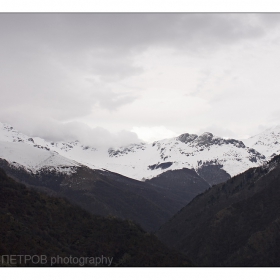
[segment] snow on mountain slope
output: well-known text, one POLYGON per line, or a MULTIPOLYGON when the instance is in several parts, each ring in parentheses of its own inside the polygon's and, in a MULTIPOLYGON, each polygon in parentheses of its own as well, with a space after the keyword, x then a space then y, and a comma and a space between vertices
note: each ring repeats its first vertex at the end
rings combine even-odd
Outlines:
POLYGON ((33 139, 23 134, 19 133, 9 126, 1 124, 0 129, 0 158, 2 158, 14 165, 22 167, 31 172, 34 173, 39 170, 46 168, 49 170, 54 170, 62 172, 70 173, 74 171, 76 166, 80 166, 78 163, 62 156, 55 151, 51 151, 48 147, 39 145, 35 143, 33 139))
POLYGON ((243 141, 246 145, 251 147, 257 150, 266 156, 267 160, 269 160, 274 156, 280 154, 280 126, 276 126, 266 130, 263 132, 243 141))
POLYGON ((251 167, 258 166, 264 162, 265 157, 253 149, 245 146, 243 142, 231 139, 228 140, 213 136, 211 133, 205 133, 199 136, 195 135, 184 134, 176 138, 167 139, 155 142, 151 144, 142 145, 140 148, 136 146, 132 146, 128 148, 111 151, 111 160, 108 168, 114 168, 118 172, 126 173, 138 179, 155 177, 164 171, 185 168, 193 168, 196 170, 203 165, 221 165, 223 170, 233 176, 246 170, 251 167), (115 166, 113 167, 113 162, 115 162, 115 166))
POLYGON ((35 170, 44 166, 49 166, 53 165, 57 166, 62 165, 68 166, 80 163, 94 169, 106 169, 123 175, 129 177, 140 180, 152 178, 166 171, 186 168, 198 170, 204 166, 217 165, 232 176, 234 176, 252 167, 262 165, 266 160, 265 155, 272 154, 277 150, 275 141, 268 138, 273 135, 273 131, 265 137, 266 143, 259 147, 267 146, 267 151, 264 155, 258 151, 259 146, 254 145, 250 146, 254 141, 248 139, 248 143, 232 139, 225 139, 215 136, 208 132, 198 135, 185 133, 178 137, 156 141, 150 144, 143 143, 139 144, 132 144, 126 147, 103 149, 84 145, 78 141, 68 142, 50 142, 37 137, 30 137, 18 132, 8 125, 0 124, 0 131, 1 150, 0 157, 27 166, 31 169, 35 170), (17 150, 12 157, 6 152, 14 149, 17 150), (270 154, 268 150, 274 150, 270 154))

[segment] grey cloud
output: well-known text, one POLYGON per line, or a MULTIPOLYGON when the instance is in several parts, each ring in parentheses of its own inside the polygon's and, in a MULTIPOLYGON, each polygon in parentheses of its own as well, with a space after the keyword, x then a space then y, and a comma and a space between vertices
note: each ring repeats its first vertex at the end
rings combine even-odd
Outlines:
POLYGON ((137 99, 137 96, 133 95, 125 94, 117 93, 119 94, 115 94, 109 98, 108 97, 107 99, 105 94, 102 95, 102 98, 100 98, 99 104, 103 107, 110 110, 115 110, 120 107, 127 104, 131 103, 137 99))
POLYGON ((135 66, 131 57, 119 55, 116 54, 115 51, 91 51, 90 55, 88 55, 87 63, 90 65, 89 70, 93 74, 98 76, 105 82, 119 81, 125 78, 143 73, 143 69, 139 66, 135 66))
POLYGON ((7 59, 3 58, 0 70, 1 92, 2 99, 0 105, 0 109, 22 114, 27 111, 33 111, 34 114, 45 114, 56 119, 65 120, 77 117, 81 117, 89 114, 95 104, 99 104, 105 108, 115 110, 124 105, 134 101, 137 97, 133 93, 119 93, 112 90, 106 85, 93 79, 87 78, 88 75, 75 68, 69 68, 57 61, 40 56, 32 60, 15 55, 14 60, 7 59))
POLYGON ((188 96, 189 95, 194 96, 199 95, 202 90, 204 90, 204 88, 208 81, 210 77, 211 73, 211 71, 209 70, 202 70, 201 73, 201 75, 196 86, 195 90, 189 94, 190 93, 185 94, 188 96))
POLYGON ((38 137, 51 141, 72 141, 79 140, 82 144, 97 148, 104 148, 125 146, 132 143, 141 143, 136 133, 124 130, 117 133, 112 133, 101 127, 96 127, 92 128, 82 122, 74 121, 63 123, 57 121, 47 117, 48 116, 35 116, 31 113, 27 113, 23 119, 15 118, 14 115, 5 114, 3 117, 2 111, 0 114, 1 120, 13 126, 18 130, 29 136, 38 137))
POLYGON ((271 27, 276 26, 280 23, 280 14, 278 13, 262 13, 258 14, 258 17, 263 24, 267 27, 271 27))
POLYGON ((199 48, 205 48, 207 42, 215 45, 234 42, 246 38, 258 37, 265 34, 265 26, 267 25, 279 23, 280 15, 278 14, 267 15, 257 14, 1 14, 0 21, 2 28, 2 34, 10 44, 25 46, 25 48, 31 47, 36 50, 36 46, 47 49, 67 52, 98 50, 113 50, 120 55, 129 54, 133 54, 150 47, 160 45, 182 47, 194 44, 199 48))
POLYGON ((89 47, 89 43, 96 48, 101 47, 109 48, 113 46, 118 52, 137 51, 152 45, 182 46, 187 46, 193 42, 197 44, 197 47, 208 47, 203 43, 210 42, 216 45, 218 44, 229 43, 242 39, 247 38, 259 37, 265 34, 265 25, 272 23, 278 23, 280 18, 279 14, 266 15, 250 14, 88 14, 86 15, 76 14, 69 16, 67 14, 62 16, 61 21, 65 22, 64 26, 71 26, 72 34, 68 34, 68 40, 74 39, 70 36, 75 36, 77 43, 89 47))
MULTIPOLYGON (((66 121, 89 115, 93 107, 98 105, 109 110, 114 110, 131 103, 140 97, 137 90, 120 90, 116 88, 117 84, 126 78, 143 73, 144 69, 134 63, 136 56, 150 49, 169 48, 175 52, 186 53, 191 52, 199 55, 199 51, 216 51, 222 48, 227 48, 243 40, 260 38, 279 25, 280 21, 280 14, 141 14, 0 14, 0 36, 1 40, 0 49, 0 79, 1 91, 0 116, 14 116, 13 120, 25 118, 35 123, 33 119, 26 116, 28 111, 33 114, 33 118, 46 117, 66 121)), ((200 80, 197 90, 202 90, 206 80, 206 76, 200 80)), ((47 133, 52 133, 50 128, 47 133)))
POLYGON ((279 23, 280 15, 238 14, 0 14, 0 22, 1 50, 3 55, 8 55, 11 60, 16 59, 20 64, 22 57, 33 60, 41 56, 60 61, 67 65, 83 68, 87 68, 88 73, 96 74, 108 79, 121 79, 131 75, 141 73, 142 69, 132 64, 134 55, 152 47, 166 47, 184 51, 213 50, 239 41, 243 39, 257 38, 266 34, 266 26, 274 26, 279 23))
POLYGON ((43 138, 51 140, 60 141, 64 141, 66 140, 71 141, 78 140, 83 144, 98 148, 102 147, 104 148, 125 146, 132 143, 139 143, 140 141, 136 134, 132 132, 128 131, 122 131, 118 133, 112 133, 105 129, 100 127, 91 128, 85 124, 80 122, 70 122, 63 124, 53 122, 48 124, 48 127, 40 128, 42 126, 38 126, 36 130, 33 131, 33 135, 37 135, 43 138))

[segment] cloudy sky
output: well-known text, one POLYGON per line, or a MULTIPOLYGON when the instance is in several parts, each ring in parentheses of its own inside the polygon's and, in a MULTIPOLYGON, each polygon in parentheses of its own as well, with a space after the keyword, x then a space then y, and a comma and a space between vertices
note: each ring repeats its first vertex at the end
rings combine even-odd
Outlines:
POLYGON ((41 14, 0 14, 0 87, 0 121, 10 124, 29 135, 42 137, 53 140, 83 140, 91 144, 122 145, 140 140, 151 141, 176 136, 186 132, 199 134, 208 131, 219 136, 243 139, 258 133, 269 127, 280 123, 280 14, 238 14, 234 13, 214 14, 188 14, 184 13, 170 14, 94 14, 41 14))

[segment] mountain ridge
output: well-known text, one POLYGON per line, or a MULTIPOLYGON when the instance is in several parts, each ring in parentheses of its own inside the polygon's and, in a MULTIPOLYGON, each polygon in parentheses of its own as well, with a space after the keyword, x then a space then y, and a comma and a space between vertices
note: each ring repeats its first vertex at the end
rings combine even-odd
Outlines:
MULTIPOLYGON (((270 158, 273 153, 280 151, 280 130, 274 136, 274 140, 269 142, 268 149, 272 151, 264 154, 259 152, 252 137, 246 140, 226 139, 215 136, 211 132, 206 132, 200 135, 185 133, 177 137, 155 141, 149 144, 145 143, 132 144, 124 147, 106 149, 88 146, 78 141, 60 142, 47 141, 38 137, 32 137, 22 134, 9 125, 0 123, 0 158, 6 159, 10 162, 25 165, 31 170, 36 171, 40 165, 34 166, 26 159, 27 156, 21 151, 29 149, 28 155, 36 154, 35 161, 42 156, 42 164, 49 158, 53 157, 54 165, 59 165, 63 166, 62 162, 65 161, 65 166, 85 165, 92 169, 109 170, 137 180, 145 180, 153 178, 169 170, 178 170, 184 168, 193 169, 198 173, 206 166, 215 166, 216 169, 220 169, 231 177, 243 172, 252 167, 256 167, 261 165, 270 158), (12 149, 16 149, 21 153, 11 153, 12 149), (21 157, 18 156, 22 153, 21 157)), ((210 178, 210 184, 217 183, 210 178)), ((261 137, 262 134, 253 137, 261 137)))

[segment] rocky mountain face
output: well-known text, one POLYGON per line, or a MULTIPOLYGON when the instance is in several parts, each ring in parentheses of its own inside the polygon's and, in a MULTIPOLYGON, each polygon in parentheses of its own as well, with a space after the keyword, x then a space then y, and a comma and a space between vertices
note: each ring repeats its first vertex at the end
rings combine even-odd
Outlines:
POLYGON ((166 244, 172 248, 176 248, 185 254, 198 266, 280 266, 280 260, 279 256, 280 248, 280 210, 279 206, 280 200, 280 156, 276 156, 272 160, 260 167, 250 169, 245 172, 230 179, 227 182, 216 185, 196 197, 187 205, 178 212, 173 218, 160 228, 157 234, 160 239, 166 244))

